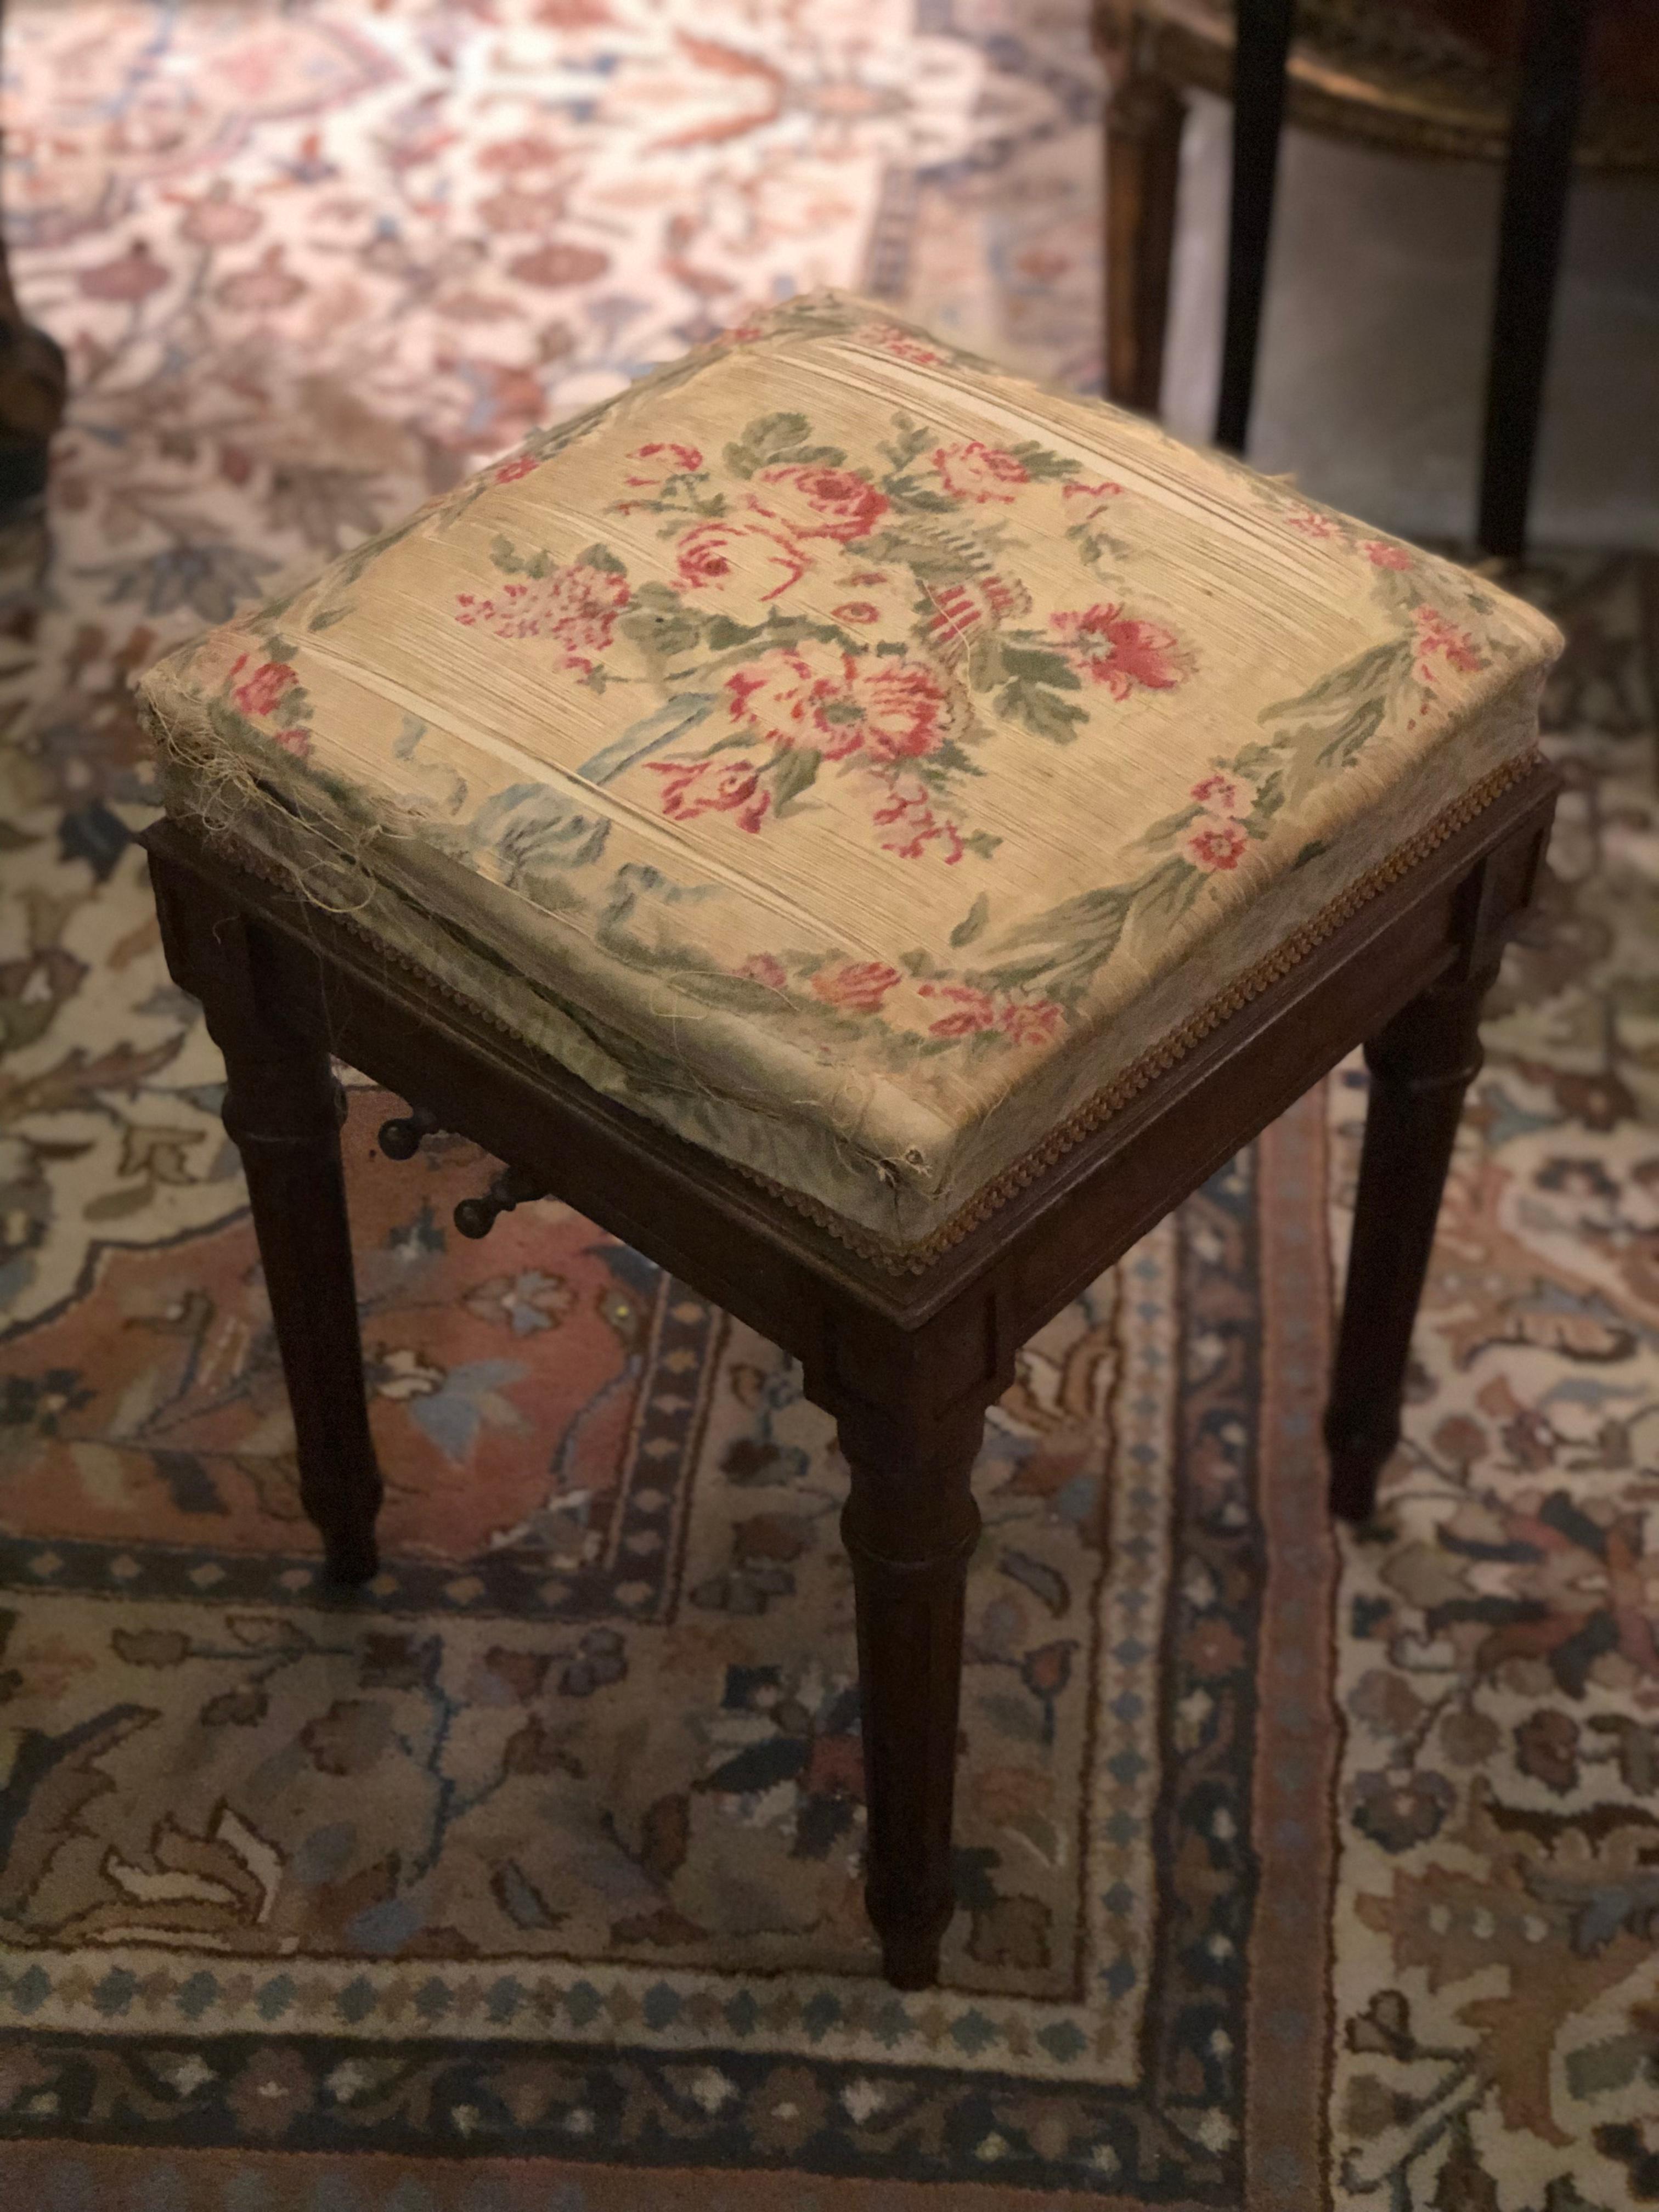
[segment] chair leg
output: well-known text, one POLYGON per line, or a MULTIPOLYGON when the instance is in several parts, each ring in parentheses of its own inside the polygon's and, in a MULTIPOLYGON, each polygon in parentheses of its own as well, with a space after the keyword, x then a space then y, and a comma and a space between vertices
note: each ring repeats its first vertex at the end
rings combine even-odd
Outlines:
POLYGON ((1581 0, 1529 0, 1523 34, 1520 82, 1505 176, 1490 355, 1478 531, 1479 545, 1486 554, 1518 558, 1524 553, 1530 489, 1573 155, 1585 48, 1592 9, 1581 0))
POLYGON ((1332 1510, 1352 1522, 1364 1522, 1375 1513, 1378 1475, 1400 1440, 1401 1398, 1411 1340, 1465 1093, 1482 1063, 1478 1030, 1481 1003, 1497 970, 1489 968, 1471 979, 1432 988, 1409 1003, 1365 1048, 1372 1085, 1366 1121, 1352 1246, 1333 1386, 1325 1425, 1330 1458, 1332 1510))
POLYGON ((1236 453, 1244 452, 1251 410, 1285 94, 1285 71, 1293 24, 1295 0, 1237 0, 1233 96, 1233 150, 1227 289, 1215 443, 1236 453))
POLYGON ((899 1424, 842 1413, 838 1429, 853 1480, 841 1527, 854 1575, 868 1833, 866 1901, 882 1944, 885 1976, 897 1989, 924 1989, 937 1978, 941 1939, 953 1912, 951 1843, 966 1571, 981 1524, 969 1482, 984 1426, 977 1411, 944 1424, 924 1447, 899 1424))
POLYGON ((210 1031, 225 1057, 228 1081, 222 1120, 240 1153, 295 1432, 301 1504, 323 1538, 331 1580, 361 1584, 377 1571, 375 1522, 383 1492, 368 1419, 359 1322, 338 1133, 344 1099, 333 1079, 320 1021, 292 1031, 260 1000, 250 931, 234 909, 216 910, 210 895, 178 871, 151 862, 168 963, 176 981, 202 1000, 210 1031))
POLYGON ((1106 110, 1105 386, 1107 397, 1122 406, 1156 415, 1160 399, 1176 212, 1181 142, 1187 111, 1184 102, 1166 79, 1131 66, 1114 87, 1106 110))

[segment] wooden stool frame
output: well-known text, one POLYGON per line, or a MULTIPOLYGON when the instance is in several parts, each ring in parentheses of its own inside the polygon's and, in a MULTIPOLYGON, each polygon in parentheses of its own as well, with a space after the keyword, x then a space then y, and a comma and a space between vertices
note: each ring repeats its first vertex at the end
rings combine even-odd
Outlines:
POLYGON ((1396 1443, 1408 1346, 1462 1097, 1480 1064, 1477 1018, 1507 937, 1528 906, 1545 850, 1558 780, 1540 763, 1334 928, 1324 941, 921 1273, 902 1273, 864 1258, 720 1160, 596 1093, 345 924, 272 884, 178 822, 146 833, 167 961, 176 982, 199 999, 228 1070, 224 1123, 241 1152, 295 1427, 302 1498, 337 1580, 359 1583, 374 1574, 380 1485, 368 1427, 331 1054, 461 1133, 752 1325, 801 1361, 806 1395, 834 1417, 852 1482, 841 1528, 854 1572, 868 1818, 867 1906, 896 1987, 928 1986, 952 1911, 951 1839, 965 1574, 981 1525, 969 1485, 988 1407, 1012 1382, 1018 1346, 1356 1045, 1366 1042, 1372 1080, 1348 1285, 1328 1424, 1334 1510, 1357 1521, 1373 1512, 1377 1473, 1396 1443))

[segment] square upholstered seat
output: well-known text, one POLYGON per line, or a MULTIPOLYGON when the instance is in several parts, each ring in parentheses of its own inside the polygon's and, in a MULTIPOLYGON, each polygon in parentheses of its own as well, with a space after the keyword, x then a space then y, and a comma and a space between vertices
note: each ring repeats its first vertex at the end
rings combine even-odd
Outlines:
POLYGON ((838 294, 802 297, 550 432, 325 570, 301 591, 196 640, 144 681, 171 811, 213 826, 597 1088, 765 1180, 874 1256, 925 1258, 1088 1127, 1521 774, 1534 754, 1539 686, 1558 641, 1547 621, 1489 584, 1101 404, 1042 389, 838 294))

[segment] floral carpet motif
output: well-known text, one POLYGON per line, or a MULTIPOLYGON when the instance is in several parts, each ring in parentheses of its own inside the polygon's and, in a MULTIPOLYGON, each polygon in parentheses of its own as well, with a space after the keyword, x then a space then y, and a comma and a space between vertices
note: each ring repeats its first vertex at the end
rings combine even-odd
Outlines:
POLYGON ((1043 1333, 988 1426, 969 1604, 956 1919, 939 1991, 901 1998, 879 1979, 858 1894, 863 1788, 834 1438, 777 1352, 562 1206, 522 1208, 474 1247, 449 1222, 489 1170, 456 1139, 397 1166, 376 1156, 384 1097, 354 1084, 346 1138, 374 1430, 388 1479, 385 1573, 363 1599, 329 1597, 293 1492, 292 1438, 212 1047, 162 968, 133 828, 149 789, 125 682, 167 645, 753 304, 818 282, 857 285, 1018 365, 1085 382, 1092 364, 1091 82, 1083 20, 877 5, 651 8, 626 0, 9 4, 9 207, 24 295, 71 350, 76 412, 58 451, 50 532, 14 540, 0 583, 0 2167, 21 2203, 222 2211, 817 2205, 1250 2206, 1253 2212, 1612 2212, 1659 2199, 1659 1507, 1654 1273, 1659 586, 1650 561, 1545 562, 1525 586, 1569 630, 1549 740, 1569 779, 1541 917, 1499 986, 1418 1336, 1406 1438, 1376 1531, 1334 1545, 1324 1529, 1316 1425, 1364 1093, 1354 1070, 1307 1102, 1043 1333))

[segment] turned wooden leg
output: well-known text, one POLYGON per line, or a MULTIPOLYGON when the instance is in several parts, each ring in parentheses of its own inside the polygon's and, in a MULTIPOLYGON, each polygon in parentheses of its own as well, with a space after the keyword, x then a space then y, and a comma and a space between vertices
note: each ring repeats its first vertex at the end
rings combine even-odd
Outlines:
POLYGON ((222 1118, 245 1167, 255 1230, 295 1425, 302 1505, 324 1540, 330 1577, 343 1583, 361 1583, 376 1572, 375 1522, 383 1491, 368 1425, 353 1267, 338 1133, 344 1099, 333 1079, 320 1020, 287 1023, 258 988, 258 935, 191 877, 152 862, 168 962, 175 980, 202 1000, 210 1032, 225 1056, 228 1081, 222 1118))
POLYGON ((868 1833, 866 1904, 882 1944, 885 1976, 902 1990, 926 1988, 937 1978, 941 1938, 954 1911, 951 1871, 952 1820, 966 1571, 981 1526, 969 1480, 982 1433, 982 1413, 975 1407, 921 1441, 903 1425, 869 1415, 840 1416, 839 1435, 853 1477, 841 1528, 854 1573, 868 1833))
POLYGON ((1106 395, 1119 404, 1155 415, 1159 407, 1177 204, 1180 149, 1187 106, 1171 84, 1156 74, 1130 67, 1113 87, 1105 117, 1106 198, 1105 308, 1106 319, 1106 395))
POLYGON ((1409 1003, 1364 1049, 1371 1080, 1346 1294, 1326 1432, 1330 1456, 1332 1510, 1345 1519, 1363 1523, 1375 1512, 1378 1475, 1400 1439, 1401 1396, 1412 1335, 1465 1092, 1481 1064, 1478 1028, 1481 1003, 1497 970, 1490 967, 1471 978, 1432 988, 1409 1003))

